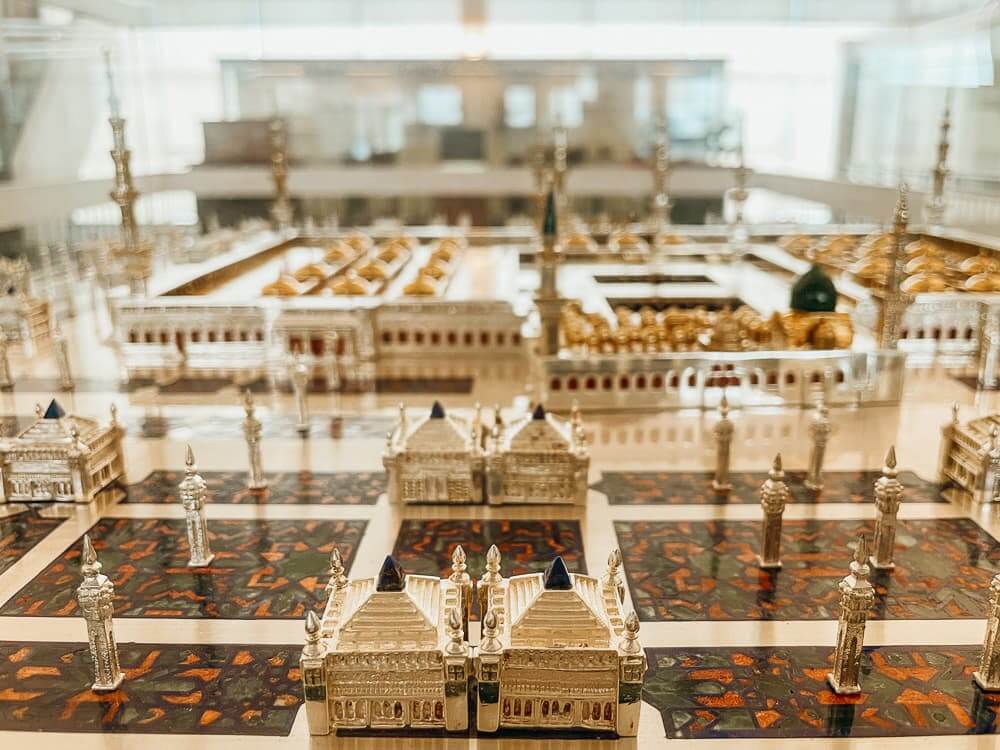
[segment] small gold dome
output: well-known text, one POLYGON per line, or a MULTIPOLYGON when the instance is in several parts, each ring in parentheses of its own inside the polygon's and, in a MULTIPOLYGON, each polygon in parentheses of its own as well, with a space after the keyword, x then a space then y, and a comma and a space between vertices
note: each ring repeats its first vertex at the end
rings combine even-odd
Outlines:
POLYGON ((295 271, 294 276, 300 282, 304 282, 315 279, 323 280, 330 277, 335 270, 324 262, 315 262, 302 267, 295 271))
POLYGON ((376 259, 371 259, 369 262, 361 266, 357 271, 358 276, 368 281, 385 280, 387 276, 388 269, 383 261, 376 259))
POLYGON ((888 271, 888 258, 877 255, 870 255, 862 258, 850 266, 849 271, 855 276, 862 280, 870 282, 884 279, 888 271))
POLYGON ((333 281, 329 288, 334 295, 343 296, 364 296, 372 293, 373 285, 362 278, 352 271, 333 281))
POLYGON ((903 291, 909 294, 918 293, 941 292, 948 289, 948 284, 939 274, 932 272, 925 272, 913 275, 903 281, 900 286, 903 291))
POLYGON ((390 242, 380 248, 377 254, 378 259, 388 264, 393 262, 408 252, 408 248, 403 245, 390 242))
POLYGON ((371 248, 373 244, 371 237, 359 231, 355 230, 348 234, 343 240, 358 252, 364 252, 371 248))
POLYGON ((945 270, 946 265, 943 259, 932 253, 927 253, 929 254, 912 257, 905 265, 906 274, 932 273, 939 274, 945 270))
POLYGON ((608 242, 609 249, 613 252, 644 252, 648 251, 648 244, 643 238, 636 234, 628 231, 621 231, 613 234, 608 242))
POLYGON ((654 242, 658 246, 674 246, 692 243, 692 239, 687 236, 669 232, 661 232, 656 235, 654 242))
POLYGON ((302 286, 296 278, 290 274, 282 273, 278 279, 262 288, 261 294, 267 296, 297 296, 302 294, 304 290, 302 286))
POLYGON ((814 241, 813 237, 806 235, 790 235, 779 238, 778 245, 788 253, 798 256, 804 256, 814 241))
POLYGON ((436 284, 434 279, 421 270, 416 279, 404 287, 404 294, 410 296, 434 296, 437 292, 436 284))
POLYGON ((447 270, 432 259, 432 260, 420 269, 419 274, 425 275, 435 280, 439 280, 443 278, 447 275, 447 270))
POLYGON ((993 292, 1000 291, 1000 274, 993 272, 984 272, 972 276, 964 282, 964 287, 967 291, 974 292, 993 292))
POLYGON ((341 262, 352 259, 357 256, 358 251, 352 246, 341 240, 336 240, 328 246, 325 251, 324 260, 328 262, 341 262))
POLYGON ((940 249, 937 243, 928 238, 924 237, 910 242, 904 248, 906 254, 910 256, 917 255, 922 255, 929 252, 934 253, 940 249))
POLYGON ((985 251, 981 251, 978 255, 967 258, 961 262, 959 267, 962 272, 970 276, 983 273, 1000 271, 1000 262, 985 251))
POLYGON ((597 251, 597 244, 589 234, 582 232, 572 232, 563 243, 563 247, 566 252, 573 253, 584 253, 597 251))

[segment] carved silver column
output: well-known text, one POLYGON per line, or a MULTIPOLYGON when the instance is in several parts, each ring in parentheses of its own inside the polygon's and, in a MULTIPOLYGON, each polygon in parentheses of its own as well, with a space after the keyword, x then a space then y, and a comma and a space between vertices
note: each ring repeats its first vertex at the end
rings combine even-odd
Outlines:
POLYGON ((327 597, 335 591, 344 589, 348 585, 348 580, 345 574, 345 568, 339 548, 335 547, 331 550, 330 564, 328 574, 330 577, 326 587, 327 597))
POLYGON ((0 390, 12 390, 14 386, 14 382, 11 371, 9 360, 9 349, 7 336, 0 330, 0 390))
POLYGON ((949 131, 951 126, 950 115, 950 90, 946 96, 945 107, 940 126, 939 139, 937 147, 937 159, 932 172, 932 187, 931 194, 924 203, 924 216, 926 223, 933 227, 937 227, 944 224, 946 205, 944 197, 944 189, 949 172, 947 161, 950 146, 949 141, 949 131))
POLYGON ((210 565, 215 556, 211 551, 204 506, 206 501, 207 483, 197 472, 194 455, 190 445, 188 444, 186 458, 186 475, 179 486, 179 496, 185 510, 186 524, 190 558, 187 567, 204 567, 210 565))
POLYGON ((462 617, 463 634, 468 638, 468 623, 472 612, 473 582, 467 571, 467 557, 462 546, 458 544, 452 554, 452 571, 449 580, 455 584, 461 593, 462 599, 460 606, 462 617))
POLYGON ((270 212, 277 230, 286 230, 292 225, 293 211, 289 197, 287 184, 288 174, 287 136, 284 120, 275 118, 269 125, 270 144, 271 150, 270 154, 272 177, 275 189, 275 198, 270 212))
POLYGON ((860 667, 868 610, 874 600, 874 590, 868 578, 870 572, 867 563, 867 546, 865 536, 860 534, 849 574, 839 584, 841 599, 837 638, 832 671, 826 677, 833 691, 841 695, 850 695, 860 693, 860 667))
POLYGON ((296 428, 300 435, 304 437, 310 432, 310 419, 307 398, 307 388, 309 377, 309 369, 303 357, 300 353, 296 355, 291 377, 294 394, 296 401, 298 417, 296 428))
POLYGON ((876 508, 876 522, 873 545, 873 552, 868 563, 877 570, 890 570, 894 568, 893 557, 898 511, 902 496, 903 488, 897 477, 895 446, 889 448, 882 471, 882 476, 874 484, 874 496, 876 508))
POLYGON ((1000 307, 982 302, 979 304, 978 327, 977 377, 980 388, 996 388, 1000 382, 998 375, 1000 368, 1000 307))
POLYGON ((476 661, 478 670, 478 696, 477 729, 483 732, 494 732, 499 728, 500 710, 500 687, 499 674, 503 648, 499 635, 499 622, 495 611, 488 606, 483 617, 481 637, 476 661))
POLYGON ((82 565, 83 580, 77 590, 77 599, 87 627, 89 645, 94 669, 94 681, 91 689, 96 692, 110 692, 118 689, 125 677, 120 667, 117 645, 113 629, 113 609, 114 585, 107 576, 101 573, 102 568, 89 536, 84 535, 82 565))
POLYGON ((53 341, 55 357, 59 376, 59 388, 64 391, 70 391, 75 388, 75 384, 71 370, 68 342, 61 329, 61 327, 57 326, 53 336, 53 341))
POLYGON ((653 201, 652 210, 655 232, 660 232, 670 225, 671 219, 670 215, 671 203, 669 194, 670 190, 670 177, 672 171, 670 157, 670 143, 668 127, 666 122, 661 119, 657 121, 653 163, 653 201))
POLYGON ((262 425, 255 415, 255 410, 252 393, 247 389, 244 393, 244 400, 245 418, 243 424, 243 429, 248 451, 249 467, 247 485, 248 489, 262 489, 267 487, 267 482, 264 476, 262 465, 262 452, 261 445, 262 425))
POLYGON ((485 571, 478 581, 476 588, 479 604, 480 612, 486 612, 489 608, 490 593, 493 587, 500 585, 502 581, 501 568, 501 553, 494 543, 489 549, 486 556, 486 564, 485 571))
POLYGON ((620 737, 633 737, 637 735, 641 706, 642 685, 647 666, 645 653, 638 640, 640 622, 635 612, 631 611, 624 618, 624 625, 617 649, 619 660, 619 694, 616 731, 620 737))
POLYGON ((329 704, 327 698, 325 667, 326 649, 321 640, 321 623, 314 611, 310 610, 307 614, 305 625, 305 641, 300 658, 300 671, 303 683, 304 700, 309 731, 310 735, 326 735, 330 733, 329 704))
POLYGON ((897 349, 903 316, 911 300, 910 296, 900 288, 906 276, 905 269, 906 257, 905 248, 908 238, 908 216, 907 187, 901 184, 894 214, 893 235, 893 244, 888 261, 888 271, 880 309, 879 328, 879 348, 888 350, 897 349))
POLYGON ((817 402, 813 419, 809 427, 809 432, 812 442, 808 468, 804 483, 809 489, 819 492, 823 487, 822 470, 826 447, 832 427, 828 417, 829 411, 822 399, 817 402))
POLYGON ((538 256, 540 283, 534 299, 539 312, 541 327, 540 354, 544 356, 553 356, 558 354, 560 346, 560 317, 562 306, 562 301, 559 296, 557 278, 561 255, 557 242, 558 225, 555 192, 550 190, 547 198, 542 230, 542 249, 538 256))
POLYGON ((716 448, 716 465, 714 478, 712 484, 714 490, 718 492, 728 492, 732 486, 730 480, 730 460, 731 442, 734 430, 734 425, 728 416, 729 408, 727 397, 723 394, 719 407, 719 421, 714 425, 713 432, 716 448))
POLYGON ((1000 692, 1000 574, 993 578, 989 587, 989 602, 987 612, 987 625, 983 648, 978 668, 973 674, 974 680, 983 691, 992 692, 1000 692))
POLYGON ((621 573, 622 559, 620 549, 616 547, 609 554, 607 565, 607 569, 603 581, 605 588, 614 591, 618 602, 624 602, 625 588, 621 573))
POLYGON ((780 452, 775 457, 768 479, 762 485, 760 495, 764 518, 762 529, 761 550, 757 558, 759 567, 766 569, 779 569, 782 565, 780 558, 781 535, 784 509, 790 498, 790 493, 784 478, 780 452))

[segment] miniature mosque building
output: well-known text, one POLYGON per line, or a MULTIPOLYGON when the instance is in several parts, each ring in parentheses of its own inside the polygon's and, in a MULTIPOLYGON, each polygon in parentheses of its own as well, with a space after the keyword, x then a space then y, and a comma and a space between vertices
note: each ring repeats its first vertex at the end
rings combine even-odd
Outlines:
POLYGON ((105 427, 94 420, 66 413, 56 400, 52 400, 44 412, 36 406, 36 420, 15 437, 0 442, 0 502, 51 501, 87 503, 91 501, 104 489, 117 480, 124 481, 125 472, 122 442, 125 430, 117 421, 113 406, 111 422, 105 427))
POLYGON ((405 574, 391 556, 385 560, 377 577, 351 581, 341 577, 333 583, 321 623, 313 615, 307 619, 307 641, 301 663, 309 731, 316 736, 341 728, 422 729, 462 731, 468 728, 468 673, 470 649, 462 631, 461 616, 463 605, 461 588, 450 580, 427 576, 405 574))
POLYGON ((502 578, 485 586, 488 605, 482 637, 476 654, 478 730, 490 732, 503 728, 576 729, 630 736, 637 734, 646 659, 638 641, 639 621, 633 612, 624 618, 614 575, 599 579, 569 572, 562 558, 556 557, 545 572, 502 578))
POLYGON ((939 463, 940 482, 967 492, 977 503, 1000 502, 1000 415, 993 414, 974 419, 964 424, 959 421, 957 408, 953 408, 952 421, 943 427, 939 463))
POLYGON ((527 503, 550 504, 586 504, 589 457, 582 434, 573 423, 546 412, 540 403, 531 414, 527 415, 498 431, 486 459, 487 501, 492 504, 527 503))
POLYGON ((395 503, 440 502, 460 504, 479 503, 483 497, 483 472, 484 460, 478 433, 474 434, 473 426, 463 418, 446 414, 442 404, 435 402, 428 416, 411 423, 401 407, 399 424, 389 436, 383 459, 383 463, 389 475, 388 488, 389 501, 395 503))

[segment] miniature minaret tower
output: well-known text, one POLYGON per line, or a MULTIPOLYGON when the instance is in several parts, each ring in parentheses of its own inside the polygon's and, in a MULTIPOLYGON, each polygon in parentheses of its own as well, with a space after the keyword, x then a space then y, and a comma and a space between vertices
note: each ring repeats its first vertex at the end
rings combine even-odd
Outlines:
POLYGON ((304 700, 309 731, 314 735, 327 735, 330 731, 329 703, 327 697, 325 673, 326 649, 321 639, 321 623, 315 612, 310 610, 307 615, 305 625, 305 641, 300 658, 300 672, 303 682, 304 700))
POLYGON ((130 285, 130 293, 137 296, 146 294, 146 285, 152 269, 152 248, 149 242, 140 241, 134 207, 139 194, 134 187, 130 167, 130 153, 125 140, 125 121, 121 116, 113 79, 110 52, 106 49, 104 53, 109 99, 109 121, 113 136, 113 147, 110 153, 115 166, 115 184, 110 196, 120 209, 121 217, 121 242, 112 252, 122 264, 130 285))
POLYGON ((117 646, 113 630, 113 609, 114 585, 107 576, 101 573, 101 566, 89 536, 84 535, 82 565, 83 580, 77 590, 77 599, 87 627, 89 644, 94 668, 94 681, 91 689, 96 692, 110 692, 118 689, 125 677, 120 667, 117 646))
POLYGON ((661 119, 657 121, 653 163, 653 218, 656 233, 663 230, 670 224, 670 214, 671 202, 669 197, 671 169, 669 132, 666 122, 661 119))
POLYGON ((479 708, 477 714, 477 730, 487 732, 494 732, 499 728, 500 694, 499 674, 503 648, 499 637, 499 620, 493 608, 489 607, 483 617, 482 632, 478 649, 478 674, 479 708))
POLYGON ((885 287, 880 311, 879 328, 879 345, 881 349, 897 349, 903 316, 910 300, 909 296, 900 288, 905 276, 905 271, 908 216, 907 187, 901 184, 894 214, 893 235, 893 244, 890 255, 885 287))
POLYGON ((945 472, 951 455, 954 440, 960 425, 960 407, 958 402, 953 402, 951 410, 951 420, 943 425, 941 429, 941 438, 940 442, 938 463, 939 483, 946 484, 951 480, 945 472))
POLYGON ((624 602, 625 589, 621 574, 622 558, 620 549, 616 547, 609 554, 607 565, 607 569, 603 581, 605 587, 615 592, 618 603, 624 602))
POLYGON ((271 210, 272 218, 276 229, 281 230, 288 229, 292 224, 293 212, 289 197, 287 184, 288 176, 287 136, 284 120, 276 117, 269 125, 271 171, 275 189, 275 197, 271 210))
POLYGON ((206 500, 207 482, 198 474, 193 452, 188 444, 186 456, 186 475, 179 486, 179 495, 185 511, 186 523, 190 557, 188 567, 204 567, 210 565, 215 555, 211 552, 204 507, 206 500))
POLYGON ((840 582, 841 603, 833 670, 826 677, 833 691, 841 695, 860 694, 860 667, 868 610, 874 599, 874 590, 868 579, 869 569, 866 561, 867 546, 865 536, 860 534, 849 574, 840 582))
POLYGON ((780 453, 775 456, 768 478, 763 484, 760 491, 761 504, 764 515, 762 531, 761 550, 757 558, 759 566, 764 569, 777 569, 781 567, 780 552, 783 513, 790 498, 789 488, 785 482, 780 453))
POLYGON ((452 554, 452 572, 449 578, 461 591, 462 601, 460 606, 462 618, 462 626, 463 632, 467 637, 469 620, 472 611, 473 581, 467 571, 467 557, 462 546, 458 544, 452 554))
POLYGON ((542 230, 542 250, 538 257, 540 283, 535 300, 540 315, 541 327, 540 354, 544 356, 553 356, 558 354, 560 345, 560 315, 562 304, 558 294, 557 279, 560 253, 557 242, 556 194, 551 189, 547 197, 542 230))
POLYGON ((294 395, 296 401, 298 418, 296 429, 300 436, 306 437, 310 430, 310 418, 308 409, 307 388, 309 377, 309 368, 300 351, 295 356, 291 377, 294 395))
POLYGON ((555 127, 553 133, 553 163, 552 176, 558 213, 567 220, 570 216, 568 195, 566 189, 566 180, 568 169, 568 134, 566 128, 560 124, 555 127))
POLYGON ((718 492, 728 492, 732 486, 730 480, 730 450, 734 427, 733 422, 728 418, 729 410, 728 400, 724 392, 719 405, 719 413, 720 417, 713 430, 716 446, 716 463, 715 474, 712 484, 714 490, 718 492))
POLYGON ((347 586, 348 582, 345 572, 342 556, 338 548, 334 547, 331 552, 330 560, 330 564, 328 572, 330 578, 326 587, 327 594, 342 590, 347 586))
POLYGON ((896 459, 894 445, 888 450, 881 476, 874 484, 874 498, 876 506, 876 523, 873 544, 873 553, 869 560, 870 566, 878 570, 890 570, 894 568, 893 557, 898 511, 902 496, 903 488, 897 477, 896 459))
POLYGON ((939 226, 944 223, 946 204, 944 198, 944 189, 949 172, 947 161, 950 146, 949 141, 949 131, 951 127, 951 104, 949 92, 946 98, 944 110, 940 126, 940 133, 937 148, 937 159, 932 172, 932 190, 931 195, 924 203, 924 215, 926 223, 932 226, 939 226))
POLYGON ((989 587, 989 601, 987 613, 987 625, 983 649, 978 668, 973 674, 974 680, 982 690, 990 692, 1000 692, 1000 574, 993 578, 989 587))
POLYGON ((502 584, 501 565, 501 552, 494 543, 489 549, 486 556, 485 572, 480 578, 476 587, 480 612, 486 612, 490 607, 490 595, 493 588, 502 584))
POLYGON ((254 490, 267 488, 267 482, 264 476, 262 465, 262 451, 261 446, 262 424, 256 417, 252 393, 249 389, 244 392, 244 400, 245 418, 243 424, 243 429, 248 451, 249 467, 247 482, 247 488, 254 490))
POLYGON ((812 442, 807 474, 804 483, 809 489, 817 492, 823 489, 822 470, 826 447, 832 427, 829 418, 829 411, 821 397, 817 402, 813 419, 809 427, 809 432, 812 442))
POLYGON ((444 648, 445 674, 446 731, 461 731, 467 729, 469 712, 467 706, 468 699, 469 661, 470 649, 463 627, 463 616, 457 607, 449 610, 445 624, 448 641, 444 648))
POLYGON ((72 374, 68 342, 67 338, 63 333, 61 327, 57 323, 52 339, 54 347, 54 351, 59 377, 59 389, 65 391, 72 391, 75 387, 75 383, 72 374))
POLYGON ((640 715, 643 679, 647 667, 646 656, 638 640, 640 621, 633 610, 625 617, 623 630, 618 645, 619 667, 619 694, 616 732, 621 737, 636 737, 640 715))
POLYGON ((0 329, 0 389, 5 390, 10 390, 14 388, 14 383, 9 362, 8 347, 8 341, 6 336, 0 329))

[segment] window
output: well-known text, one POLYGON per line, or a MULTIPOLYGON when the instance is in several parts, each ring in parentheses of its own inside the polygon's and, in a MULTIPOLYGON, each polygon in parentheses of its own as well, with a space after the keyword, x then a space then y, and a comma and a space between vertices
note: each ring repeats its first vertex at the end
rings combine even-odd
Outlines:
POLYGON ((455 86, 447 84, 431 84, 420 86, 417 93, 417 120, 423 124, 435 126, 454 126, 461 125, 463 121, 463 107, 461 90, 455 86))
POLYGON ((504 92, 504 121, 507 128, 528 128, 535 126, 535 93, 534 88, 528 85, 509 85, 504 92))
POLYGON ((550 92, 549 107, 552 122, 566 128, 579 128, 583 123, 583 102, 578 89, 574 86, 552 88, 550 92))

